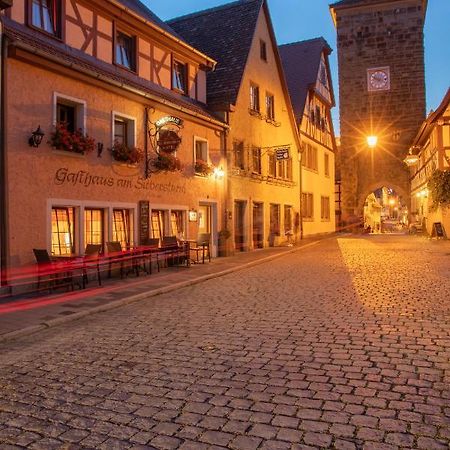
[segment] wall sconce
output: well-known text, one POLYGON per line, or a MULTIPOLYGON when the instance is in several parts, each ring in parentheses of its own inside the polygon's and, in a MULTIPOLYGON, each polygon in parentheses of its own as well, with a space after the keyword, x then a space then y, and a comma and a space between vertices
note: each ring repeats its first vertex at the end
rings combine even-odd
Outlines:
POLYGON ((370 135, 372 136, 367 136, 367 143, 369 147, 370 148, 372 149, 376 147, 378 142, 378 137, 374 135, 370 135))
POLYGON ((31 136, 28 141, 30 146, 36 148, 38 148, 42 142, 43 138, 45 134, 41 129, 39 124, 37 130, 33 131, 31 136))
POLYGON ((222 165, 221 167, 215 167, 213 173, 215 178, 217 179, 221 179, 225 176, 225 172, 223 168, 222 169, 222 165))

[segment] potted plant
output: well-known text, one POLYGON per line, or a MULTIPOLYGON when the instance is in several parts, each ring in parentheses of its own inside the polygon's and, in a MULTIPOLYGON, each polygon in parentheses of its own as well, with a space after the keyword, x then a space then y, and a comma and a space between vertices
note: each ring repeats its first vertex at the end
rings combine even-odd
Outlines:
POLYGON ((219 256, 223 257, 228 255, 227 242, 230 237, 231 237, 231 233, 230 230, 226 229, 221 229, 218 234, 218 238, 219 256))
POLYGON ((155 171, 168 172, 181 171, 183 167, 181 162, 178 158, 171 154, 161 152, 150 161, 155 171))
POLYGON ((142 150, 136 147, 132 146, 128 146, 123 143, 120 143, 116 141, 111 149, 110 149, 113 159, 117 161, 126 163, 131 164, 137 164, 143 160, 144 155, 142 150))
POLYGON ((212 174, 213 172, 213 167, 205 161, 198 158, 195 162, 194 168, 195 172, 197 175, 201 175, 206 177, 212 174))
POLYGON ((55 127, 55 131, 51 133, 49 143, 54 149, 81 154, 85 154, 94 151, 95 147, 95 140, 84 133, 81 129, 77 129, 76 131, 72 132, 67 129, 67 124, 63 123, 58 123, 55 127))

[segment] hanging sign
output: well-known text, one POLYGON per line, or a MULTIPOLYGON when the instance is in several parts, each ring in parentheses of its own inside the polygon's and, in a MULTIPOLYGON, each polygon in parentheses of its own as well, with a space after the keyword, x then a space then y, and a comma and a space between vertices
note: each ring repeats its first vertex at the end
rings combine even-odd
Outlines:
POLYGON ((282 160, 286 160, 290 159, 289 150, 288 146, 283 148, 280 148, 276 150, 276 158, 278 161, 282 160))
POLYGON ((175 130, 167 129, 163 129, 159 131, 158 136, 157 144, 160 150, 167 153, 171 153, 176 151, 181 142, 181 138, 175 130))
POLYGON ((173 116, 165 116, 157 120, 155 124, 157 128, 160 128, 168 124, 174 124, 180 128, 183 124, 183 120, 177 117, 173 116))

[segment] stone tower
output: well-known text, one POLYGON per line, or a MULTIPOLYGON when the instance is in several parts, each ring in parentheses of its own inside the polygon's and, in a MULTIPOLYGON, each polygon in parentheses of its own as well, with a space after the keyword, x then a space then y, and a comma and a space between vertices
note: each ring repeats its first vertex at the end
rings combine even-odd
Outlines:
POLYGON ((338 161, 342 184, 342 220, 349 220, 362 216, 365 199, 369 193, 383 186, 394 188, 407 205, 409 196, 409 173, 403 161, 415 135, 425 117, 425 86, 423 28, 427 4, 427 0, 343 0, 329 6, 337 30, 339 70, 341 146, 338 161), (369 148, 367 141, 367 136, 377 136, 378 142, 375 148, 369 148))

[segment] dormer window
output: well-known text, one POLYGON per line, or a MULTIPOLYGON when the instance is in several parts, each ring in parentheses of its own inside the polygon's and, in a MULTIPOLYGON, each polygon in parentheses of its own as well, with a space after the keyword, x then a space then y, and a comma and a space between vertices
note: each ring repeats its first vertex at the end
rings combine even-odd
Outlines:
POLYGON ((116 44, 115 63, 126 68, 130 70, 135 71, 135 38, 120 31, 117 31, 116 38, 116 44))
POLYGON ((59 4, 58 0, 32 0, 31 5, 31 25, 45 32, 54 36, 58 36, 58 26, 59 22, 58 18, 59 12, 59 4))
POLYGON ((187 93, 187 64, 182 63, 178 61, 174 60, 173 62, 172 75, 172 88, 183 93, 187 93))

